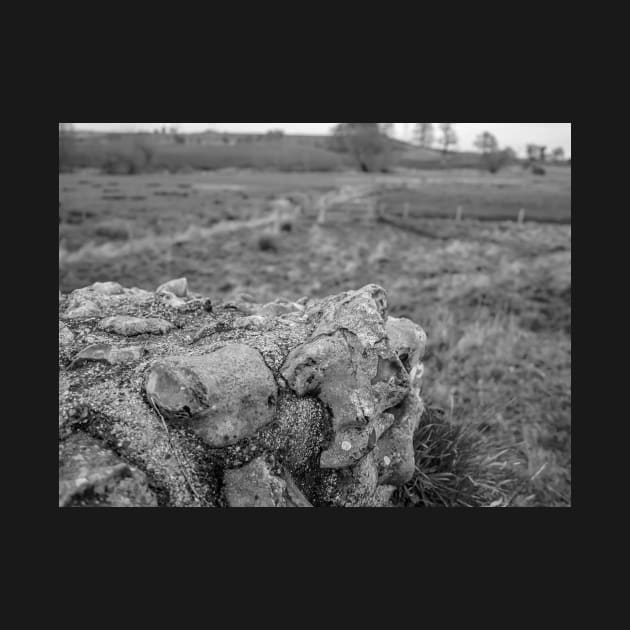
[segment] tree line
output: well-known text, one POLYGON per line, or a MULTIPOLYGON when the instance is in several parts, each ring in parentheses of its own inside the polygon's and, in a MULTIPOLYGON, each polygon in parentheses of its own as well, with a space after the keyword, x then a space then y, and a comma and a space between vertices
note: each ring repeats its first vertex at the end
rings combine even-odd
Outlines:
MULTIPOLYGON (((358 167, 365 172, 387 172, 391 167, 391 158, 397 147, 393 137, 394 123, 338 123, 332 130, 331 149, 352 155, 358 167)), ((416 146, 427 149, 438 149, 442 153, 444 164, 448 153, 459 145, 459 140, 454 123, 414 123, 413 142, 416 146)), ((492 173, 496 173, 503 168, 518 161, 517 153, 510 147, 501 148, 496 136, 488 131, 484 131, 475 138, 474 146, 479 152, 482 167, 492 173)), ((531 144, 526 147, 527 157, 524 163, 525 168, 531 168, 535 173, 544 174, 541 164, 550 161, 558 163, 564 161, 564 150, 560 147, 554 149, 548 157, 545 146, 531 144)))

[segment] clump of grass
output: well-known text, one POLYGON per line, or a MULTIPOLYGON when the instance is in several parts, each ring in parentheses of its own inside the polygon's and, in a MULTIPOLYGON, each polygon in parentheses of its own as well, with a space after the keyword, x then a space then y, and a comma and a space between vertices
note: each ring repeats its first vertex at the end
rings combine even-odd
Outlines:
POLYGON ((277 236, 273 234, 268 233, 264 233, 259 236, 257 240, 257 244, 258 248, 262 251, 272 252, 277 253, 279 250, 279 240, 277 236))
POLYGON ((414 437, 415 471, 412 479, 396 491, 394 498, 395 503, 404 507, 505 507, 509 506, 518 483, 515 471, 516 464, 511 449, 489 438, 471 425, 458 425, 447 422, 441 409, 427 407, 414 437))
POLYGON ((124 221, 112 220, 110 221, 103 221, 97 224, 94 228, 94 232, 95 236, 110 240, 126 240, 130 238, 130 225, 124 221))

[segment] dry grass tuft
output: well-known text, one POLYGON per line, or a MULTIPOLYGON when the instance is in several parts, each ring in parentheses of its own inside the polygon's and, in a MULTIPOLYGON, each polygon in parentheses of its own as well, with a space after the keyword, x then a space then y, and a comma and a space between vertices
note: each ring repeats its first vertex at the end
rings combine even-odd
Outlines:
POLYGON ((488 437, 471 425, 456 425, 445 420, 442 409, 427 407, 414 437, 416 467, 413 479, 395 492, 394 501, 404 507, 507 507, 518 486, 515 470, 519 465, 512 449, 488 437))

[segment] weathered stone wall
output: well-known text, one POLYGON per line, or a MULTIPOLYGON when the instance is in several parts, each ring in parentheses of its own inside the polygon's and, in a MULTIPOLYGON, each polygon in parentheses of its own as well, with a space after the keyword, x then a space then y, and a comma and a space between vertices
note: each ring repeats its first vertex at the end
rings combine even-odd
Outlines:
POLYGON ((244 294, 237 302, 213 304, 210 299, 191 293, 184 278, 163 285, 155 293, 111 283, 98 283, 59 298, 59 506, 188 506, 229 507, 388 506, 395 487, 410 479, 414 470, 413 434, 424 408, 418 390, 426 336, 422 328, 408 320, 388 317, 386 292, 376 284, 320 300, 303 298, 296 303, 283 300, 260 306, 244 294))

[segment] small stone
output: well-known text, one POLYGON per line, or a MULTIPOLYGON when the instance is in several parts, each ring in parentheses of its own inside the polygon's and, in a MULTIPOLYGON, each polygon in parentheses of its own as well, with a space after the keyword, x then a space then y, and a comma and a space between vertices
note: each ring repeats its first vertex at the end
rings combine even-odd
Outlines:
POLYGON ((99 442, 83 434, 75 434, 59 445, 59 507, 99 506, 110 507, 157 507, 157 498, 149 487, 144 473, 136 468, 125 463, 112 452, 103 448, 99 442))
POLYGON ((59 346, 63 346, 68 345, 74 341, 74 335, 66 325, 59 321, 59 346))
POLYGON ((256 315, 250 316, 242 317, 235 319, 233 323, 233 327, 239 329, 255 328, 259 329, 264 327, 267 322, 267 318, 262 316, 256 315))
POLYGON ((272 318, 278 317, 290 313, 302 311, 303 309, 297 305, 292 303, 278 302, 273 302, 265 305, 257 311, 257 315, 272 318))
POLYGON ((166 418, 174 422, 183 421, 198 435, 211 446, 217 448, 229 446, 254 434, 261 428, 273 420, 277 402, 277 386, 272 374, 257 350, 240 344, 229 344, 205 355, 170 357, 156 361, 147 373, 145 384, 146 393, 166 418))
POLYGON ((169 322, 165 320, 157 318, 143 318, 127 316, 115 316, 104 319, 99 323, 98 328, 105 331, 128 337, 146 334, 165 334, 171 330, 174 326, 169 322))
POLYGON ((144 353, 144 349, 138 346, 120 347, 114 347, 108 344, 99 343, 88 346, 76 355, 68 369, 74 369, 88 362, 102 362, 112 365, 132 362, 140 360, 144 353))
POLYGON ((187 308, 188 304, 184 299, 178 297, 173 293, 164 291, 159 293, 160 297, 164 300, 169 307, 178 310, 183 310, 187 308))
POLYGON ((399 318, 389 317, 386 322, 385 326, 391 349, 397 354, 407 371, 410 372, 414 367, 418 365, 424 354, 426 348, 427 338, 425 331, 419 326, 410 320, 405 318, 399 318))
POLYGON ((107 295, 119 295, 124 293, 124 289, 119 283, 113 282, 96 282, 87 288, 102 294, 107 295))
POLYGON ((225 485, 225 495, 229 507, 312 507, 308 501, 286 472, 283 478, 273 473, 270 466, 262 456, 240 468, 226 471, 224 479, 225 485))
POLYGON ((252 315, 256 313, 258 306, 252 303, 235 300, 229 300, 221 303, 220 307, 226 310, 237 311, 244 313, 247 315, 252 315))
POLYGON ((80 304, 71 308, 63 315, 63 319, 69 320, 93 318, 101 315, 101 311, 95 303, 86 299, 80 304))
POLYGON ((154 297, 154 293, 137 287, 133 287, 125 292, 127 296, 133 299, 133 301, 140 303, 148 303, 152 301, 154 297))
POLYGON ((186 278, 180 278, 171 280, 159 286, 155 293, 160 293, 165 292, 170 293, 180 298, 186 297, 188 292, 188 284, 186 278))

